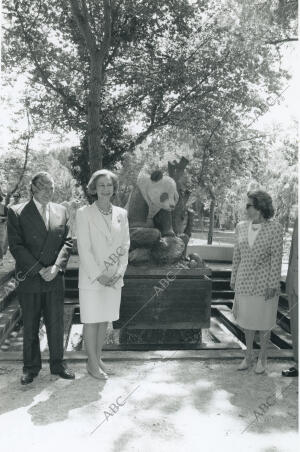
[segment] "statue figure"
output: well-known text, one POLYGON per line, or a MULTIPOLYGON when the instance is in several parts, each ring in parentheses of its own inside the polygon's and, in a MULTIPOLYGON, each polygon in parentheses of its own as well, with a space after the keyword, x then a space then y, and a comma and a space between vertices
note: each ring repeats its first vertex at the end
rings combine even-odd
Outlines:
MULTIPOLYGON (((183 157, 180 162, 169 163, 169 175, 165 175, 159 170, 155 170, 150 174, 143 170, 139 174, 136 184, 125 206, 127 210, 130 230, 131 246, 129 256, 129 263, 136 265, 148 264, 159 265, 173 264, 181 260, 190 261, 191 259, 186 257, 186 248, 191 235, 193 214, 186 206, 190 193, 185 186, 184 170, 188 162, 183 157)), ((205 266, 199 257, 197 261, 194 257, 192 267, 205 266)))

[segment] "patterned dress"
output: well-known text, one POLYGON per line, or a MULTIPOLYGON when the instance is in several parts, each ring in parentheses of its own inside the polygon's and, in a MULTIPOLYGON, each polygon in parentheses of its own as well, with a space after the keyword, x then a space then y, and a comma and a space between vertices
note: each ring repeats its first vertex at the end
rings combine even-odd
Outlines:
POLYGON ((233 264, 231 280, 231 284, 235 284, 235 304, 236 320, 239 326, 246 329, 255 330, 271 330, 276 324, 276 319, 280 289, 281 266, 282 260, 282 240, 283 236, 281 224, 273 220, 268 220, 256 231, 252 231, 252 222, 243 222, 239 223, 236 230, 237 236, 233 259, 233 264), (277 291, 276 296, 266 301, 264 295, 267 288, 275 288, 277 291))

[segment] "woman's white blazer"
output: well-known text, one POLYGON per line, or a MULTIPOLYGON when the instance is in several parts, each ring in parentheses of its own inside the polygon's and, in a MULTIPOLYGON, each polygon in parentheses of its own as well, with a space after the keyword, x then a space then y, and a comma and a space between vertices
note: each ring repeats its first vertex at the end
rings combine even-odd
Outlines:
MULTIPOLYGON (((91 205, 83 207, 77 210, 76 221, 79 262, 79 288, 84 289, 98 289, 103 287, 97 280, 98 276, 109 267, 117 262, 120 264, 119 270, 124 276, 128 263, 128 254, 130 243, 128 220, 126 210, 117 206, 112 205, 112 214, 111 231, 95 203, 91 205)), ((115 287, 122 287, 124 284, 122 276, 115 284, 115 287)))

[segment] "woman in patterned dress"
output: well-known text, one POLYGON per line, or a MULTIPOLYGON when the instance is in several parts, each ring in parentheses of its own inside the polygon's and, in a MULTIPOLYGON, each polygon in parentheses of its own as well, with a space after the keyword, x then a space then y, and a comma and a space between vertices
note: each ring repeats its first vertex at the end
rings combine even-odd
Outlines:
POLYGON ((274 213, 271 197, 265 191, 257 190, 248 193, 246 208, 249 221, 240 222, 237 226, 236 231, 237 238, 234 251, 231 280, 231 286, 235 293, 233 312, 238 325, 244 329, 246 340, 246 352, 245 357, 237 370, 246 370, 253 362, 253 344, 255 331, 259 330, 260 338, 260 350, 255 370, 256 373, 264 373, 267 359, 267 348, 271 330, 276 324, 277 309, 280 290, 280 284, 282 257, 283 232, 280 224, 276 221, 271 219, 274 213))

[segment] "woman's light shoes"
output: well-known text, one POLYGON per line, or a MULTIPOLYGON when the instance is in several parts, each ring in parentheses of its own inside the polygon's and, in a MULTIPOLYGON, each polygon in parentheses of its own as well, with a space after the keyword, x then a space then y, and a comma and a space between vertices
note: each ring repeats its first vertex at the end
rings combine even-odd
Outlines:
MULTIPOLYGON (((253 356, 249 357, 246 356, 240 364, 237 369, 238 370, 240 371, 248 369, 253 363, 253 356)), ((258 358, 256 366, 254 370, 256 374, 261 374, 265 372, 266 368, 266 364, 263 364, 261 359, 259 358, 258 358)))
POLYGON ((262 360, 258 358, 257 363, 255 370, 255 373, 260 374, 264 373, 266 369, 266 364, 263 365, 262 362, 262 360))
POLYGON ((108 378, 108 374, 105 372, 99 367, 99 368, 98 372, 92 372, 87 362, 86 367, 87 371, 93 378, 101 380, 107 380, 108 378))
POLYGON ((115 375, 115 373, 112 368, 108 367, 100 358, 99 363, 99 365, 102 371, 108 375, 115 375))
POLYGON ((244 370, 248 369, 252 364, 253 360, 253 356, 252 355, 249 357, 245 356, 245 357, 238 367, 237 366, 237 370, 241 371, 244 370))

